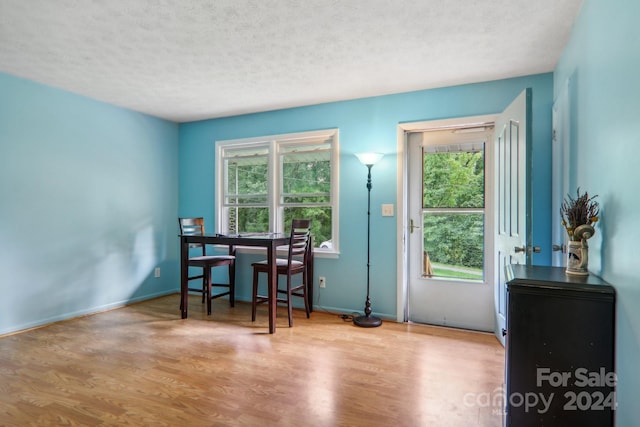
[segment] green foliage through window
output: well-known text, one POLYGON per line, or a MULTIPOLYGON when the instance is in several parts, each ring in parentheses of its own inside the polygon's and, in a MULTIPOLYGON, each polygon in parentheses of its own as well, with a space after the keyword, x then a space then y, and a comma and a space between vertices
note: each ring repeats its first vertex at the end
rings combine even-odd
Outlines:
POLYGON ((428 208, 484 208, 484 152, 448 152, 430 153, 426 152, 424 156, 424 176, 423 207, 428 208))
POLYGON ((333 224, 336 198, 333 193, 332 178, 336 172, 333 168, 332 161, 337 150, 337 132, 333 130, 283 136, 280 140, 230 141, 221 143, 219 164, 224 170, 219 176, 223 181, 222 203, 219 207, 223 220, 224 232, 236 233, 273 231, 288 232, 292 218, 307 218, 312 220, 312 231, 316 248, 323 242, 333 242, 333 224))
POLYGON ((484 149, 477 151, 477 145, 461 146, 425 147, 423 158, 423 233, 424 243, 426 275, 455 278, 483 279, 484 251, 484 206, 485 202, 484 191, 485 182, 484 169, 484 149))

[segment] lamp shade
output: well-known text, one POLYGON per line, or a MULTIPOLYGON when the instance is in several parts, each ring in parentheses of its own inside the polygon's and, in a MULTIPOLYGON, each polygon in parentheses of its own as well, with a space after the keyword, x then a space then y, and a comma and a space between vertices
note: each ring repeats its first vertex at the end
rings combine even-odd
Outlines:
POLYGON ((356 157, 357 156, 361 163, 365 165, 373 165, 380 160, 383 156, 383 154, 381 153, 366 152, 364 153, 355 153, 356 157))

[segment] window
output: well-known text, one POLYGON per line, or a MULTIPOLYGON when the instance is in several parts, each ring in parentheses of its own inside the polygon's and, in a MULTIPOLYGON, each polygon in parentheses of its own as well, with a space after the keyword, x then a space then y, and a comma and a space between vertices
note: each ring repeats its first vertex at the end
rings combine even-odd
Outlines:
POLYGON ((337 252, 338 186, 338 129, 325 131, 309 132, 268 137, 216 142, 216 209, 218 220, 218 230, 223 233, 272 232, 288 232, 292 218, 307 218, 312 220, 312 231, 315 247, 328 252, 337 252))
POLYGON ((484 142, 428 146, 423 147, 423 224, 424 228, 425 276, 464 279, 483 279, 484 250, 485 198, 485 165, 484 142))

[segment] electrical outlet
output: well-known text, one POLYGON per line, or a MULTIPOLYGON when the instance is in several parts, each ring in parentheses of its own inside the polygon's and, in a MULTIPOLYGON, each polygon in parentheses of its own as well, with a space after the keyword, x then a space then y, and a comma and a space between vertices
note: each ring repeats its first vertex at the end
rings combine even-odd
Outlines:
POLYGON ((155 278, 159 278, 161 274, 161 270, 160 267, 156 267, 154 272, 154 276, 155 278))
POLYGON ((321 288, 325 288, 326 286, 326 278, 324 276, 320 276, 319 279, 319 287, 321 288))

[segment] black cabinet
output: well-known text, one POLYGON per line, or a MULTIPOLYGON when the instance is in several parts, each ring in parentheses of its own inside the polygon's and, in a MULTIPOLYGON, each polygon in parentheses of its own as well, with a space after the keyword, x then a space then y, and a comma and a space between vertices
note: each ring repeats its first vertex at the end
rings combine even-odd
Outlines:
POLYGON ((513 427, 541 426, 582 427, 604 427, 613 425, 613 416, 616 402, 615 395, 614 350, 615 294, 614 288, 596 276, 573 276, 566 274, 564 268, 535 266, 511 265, 507 267, 506 393, 506 425, 513 427))

